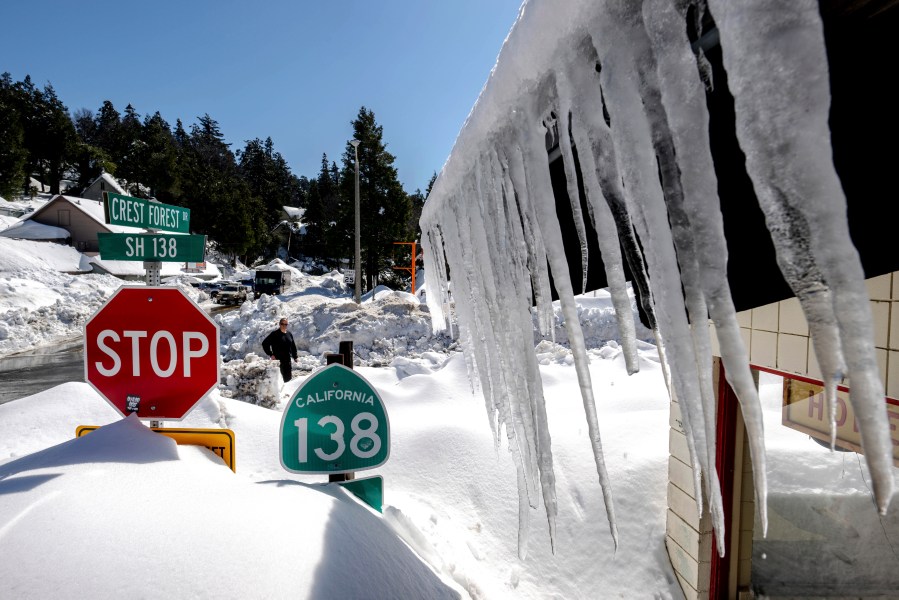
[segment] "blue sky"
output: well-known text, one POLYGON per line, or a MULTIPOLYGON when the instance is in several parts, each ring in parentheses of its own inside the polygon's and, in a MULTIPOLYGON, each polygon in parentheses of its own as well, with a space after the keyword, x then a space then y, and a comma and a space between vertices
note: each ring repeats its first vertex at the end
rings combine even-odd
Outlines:
POLYGON ((296 175, 316 176, 323 151, 339 165, 346 141, 352 134, 351 123, 362 104, 374 111, 406 191, 424 190, 432 173, 440 170, 493 65, 506 36, 517 17, 521 0, 260 0, 193 0, 140 2, 92 0, 3 0, 0 4, 0 72, 8 71, 17 82, 28 73, 39 87, 50 82, 71 112, 85 107, 95 112, 109 99, 121 113, 130 102, 142 117, 157 111, 173 126, 179 117, 188 129, 205 112, 217 121, 235 151, 249 139, 270 137, 296 175))

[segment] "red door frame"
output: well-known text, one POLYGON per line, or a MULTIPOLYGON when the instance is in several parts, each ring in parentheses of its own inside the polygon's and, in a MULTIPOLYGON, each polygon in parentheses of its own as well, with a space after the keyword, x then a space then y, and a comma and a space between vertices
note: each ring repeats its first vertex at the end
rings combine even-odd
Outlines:
POLYGON ((731 556, 732 520, 734 493, 734 478, 737 413, 740 409, 736 394, 726 380, 723 363, 719 361, 716 427, 716 469, 721 487, 725 532, 724 539, 726 554, 720 558, 718 551, 716 537, 712 535, 712 552, 710 570, 709 599, 728 599, 731 556))

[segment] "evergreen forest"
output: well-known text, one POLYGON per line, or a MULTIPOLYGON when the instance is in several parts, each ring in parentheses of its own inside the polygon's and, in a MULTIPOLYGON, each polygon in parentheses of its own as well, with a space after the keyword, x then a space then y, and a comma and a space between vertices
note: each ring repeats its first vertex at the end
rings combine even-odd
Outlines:
MULTIPOLYGON (((294 174, 269 137, 249 140, 239 149, 233 151, 215 119, 206 113, 187 127, 179 118, 172 127, 158 112, 141 116, 129 103, 121 112, 108 100, 94 112, 83 108, 71 113, 49 83, 40 89, 27 75, 23 81, 13 81, 9 73, 0 74, 0 196, 9 199, 32 195, 31 178, 49 186, 49 192, 77 196, 104 171, 115 177, 130 195, 190 208, 192 233, 206 234, 220 254, 251 266, 280 255, 311 258, 329 269, 344 265, 354 256, 355 152, 348 141, 339 164, 323 153, 319 172, 312 176, 294 174), (285 217, 282 206, 304 208, 305 235, 300 235, 285 217), (62 181, 71 182, 61 191, 62 181)), ((433 175, 426 191, 406 192, 398 180, 394 156, 388 152, 382 130, 373 112, 362 105, 352 122, 353 136, 358 141, 363 289, 371 289, 376 282, 400 284, 391 267, 409 265, 408 246, 397 246, 393 243, 419 240, 418 219, 427 194, 437 175, 433 175)))

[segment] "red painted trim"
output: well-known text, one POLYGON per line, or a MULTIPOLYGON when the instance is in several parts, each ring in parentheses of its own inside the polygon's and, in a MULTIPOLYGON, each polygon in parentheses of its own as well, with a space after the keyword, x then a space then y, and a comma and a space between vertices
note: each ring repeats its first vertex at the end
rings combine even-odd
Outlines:
MULTIPOLYGON (((777 370, 773 368, 750 364, 750 368, 756 370, 765 372, 783 377, 787 379, 791 379, 814 385, 824 386, 824 382, 820 380, 789 372, 777 370)), ((885 402, 892 405, 899 406, 899 400, 885 395, 885 402)), ((838 385, 837 389, 845 393, 850 393, 849 387, 842 385, 838 385)))
MULTIPOLYGON (((719 363, 718 400, 716 422, 716 469, 721 487, 725 531, 724 540, 726 552, 730 551, 732 534, 731 529, 734 489, 735 446, 737 415, 739 403, 736 395, 726 380, 723 363, 719 363)), ((713 534, 711 563, 710 568, 709 599, 728 598, 728 590, 731 556, 727 554, 719 558, 716 538, 713 534)))

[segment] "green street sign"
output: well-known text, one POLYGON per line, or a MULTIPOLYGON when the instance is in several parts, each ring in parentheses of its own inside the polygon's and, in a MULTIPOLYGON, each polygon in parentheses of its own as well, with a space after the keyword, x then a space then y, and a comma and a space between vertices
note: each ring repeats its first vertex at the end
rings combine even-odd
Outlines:
POLYGON ((178 262, 204 262, 206 236, 200 235, 152 234, 134 234, 98 233, 99 248, 101 259, 107 260, 178 262))
POLYGON ((378 393, 362 376, 341 364, 332 364, 321 369, 308 378, 294 394, 283 414, 280 435, 280 457, 283 468, 295 473, 344 473, 376 468, 388 460, 390 446, 388 417, 378 393))
POLYGON ((104 212, 106 223, 117 225, 148 229, 155 229, 189 234, 190 209, 182 207, 154 202, 145 199, 126 196, 114 193, 104 192, 104 212))
POLYGON ((336 482, 336 484, 346 489, 375 510, 379 512, 383 512, 383 500, 384 494, 383 477, 379 476, 373 476, 373 477, 336 482))

